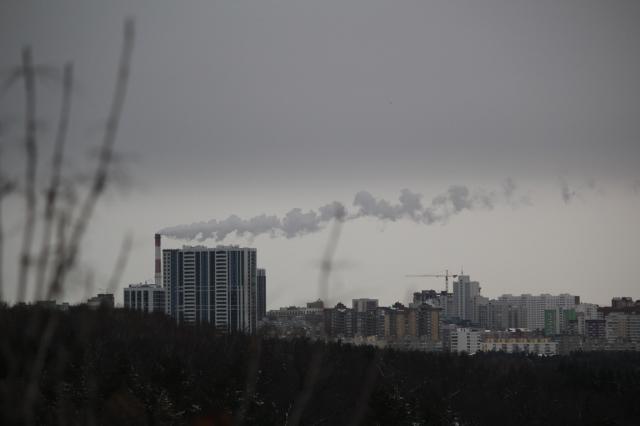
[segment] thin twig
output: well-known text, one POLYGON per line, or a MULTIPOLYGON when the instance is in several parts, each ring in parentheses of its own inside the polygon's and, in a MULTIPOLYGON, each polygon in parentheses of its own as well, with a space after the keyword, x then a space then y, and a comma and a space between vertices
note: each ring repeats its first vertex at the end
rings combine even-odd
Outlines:
MULTIPOLYGON (((303 414, 310 400, 319 377, 324 355, 324 346, 319 349, 314 347, 312 356, 305 379, 305 384, 302 391, 292 406, 290 416, 287 417, 287 423, 296 426, 300 423, 303 414)), ((324 253, 322 262, 322 266, 318 280, 318 290, 320 295, 324 297, 328 297, 328 290, 329 280, 333 264, 333 257, 338 245, 341 229, 344 218, 344 212, 337 212, 324 253)))
POLYGON ((13 186, 12 182, 5 179, 0 173, 0 302, 4 301, 3 300, 3 289, 4 285, 3 280, 3 275, 4 243, 4 233, 2 215, 2 202, 4 197, 12 190, 13 186))
POLYGON ((35 186, 37 162, 36 119, 36 92, 31 47, 25 47, 22 52, 22 69, 25 92, 25 146, 27 163, 25 169, 26 174, 25 179, 26 213, 17 284, 17 302, 24 301, 27 289, 29 272, 29 266, 34 233, 36 209, 36 190, 35 186))
MULTIPOLYGON (((4 300, 4 296, 3 291, 4 287, 4 283, 3 279, 4 275, 3 267, 4 255, 4 230, 3 225, 2 204, 4 197, 13 191, 14 187, 14 182, 8 178, 3 175, 2 168, 1 160, 0 162, 0 303, 4 300)), ((0 145, 0 160, 2 159, 2 151, 0 145)))
POLYGON ((65 254, 56 266, 53 277, 49 286, 49 294, 56 294, 61 290, 66 273, 74 266, 81 241, 91 218, 97 201, 104 191, 113 154, 113 149, 126 94, 130 70, 131 59, 134 42, 134 23, 132 19, 125 20, 123 46, 120 58, 117 81, 104 136, 101 146, 99 160, 92 181, 91 187, 82 205, 78 216, 72 227, 71 234, 65 254))
POLYGON ((59 191, 61 176, 61 171, 68 126, 70 115, 72 86, 73 82, 73 65, 69 63, 65 65, 63 73, 63 87, 59 121, 52 160, 50 183, 46 196, 46 204, 44 212, 44 223, 43 236, 38 263, 35 293, 35 300, 39 300, 42 294, 49 257, 49 253, 53 228, 53 222, 57 198, 59 191))
MULTIPOLYGON (((63 262, 66 256, 67 238, 67 229, 69 225, 70 219, 70 213, 63 211, 57 215, 56 232, 56 247, 55 251, 56 257, 55 264, 58 265, 63 262)), ((53 295, 53 287, 50 286, 47 292, 46 300, 50 300, 53 295)))
POLYGON ((107 287, 107 293, 113 294, 117 288, 119 284, 127 264, 131 250, 132 246, 132 236, 130 232, 125 235, 122 243, 120 251, 110 278, 107 287))
POLYGON ((320 275, 318 281, 318 292, 319 298, 325 302, 327 301, 329 293, 329 279, 333 266, 333 257, 336 251, 340 235, 343 222, 343 216, 336 216, 332 227, 330 231, 329 239, 326 246, 321 265, 320 275))

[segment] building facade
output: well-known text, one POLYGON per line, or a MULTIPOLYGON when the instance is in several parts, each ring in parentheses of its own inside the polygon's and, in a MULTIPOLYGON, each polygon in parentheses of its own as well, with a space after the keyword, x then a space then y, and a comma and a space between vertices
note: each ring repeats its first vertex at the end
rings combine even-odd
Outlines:
POLYGON ((265 318, 267 310, 266 309, 266 270, 261 268, 257 270, 257 320, 261 320, 265 318))
POLYGON ((508 353, 517 353, 521 352, 534 354, 547 355, 554 355, 558 354, 558 343, 547 338, 507 338, 487 337, 483 339, 480 345, 480 350, 484 352, 497 351, 502 351, 508 353))
POLYGON ((94 308, 106 307, 107 308, 114 308, 115 304, 114 295, 110 293, 100 293, 95 296, 88 299, 87 304, 89 307, 94 308))
POLYGON ((449 349, 453 352, 459 352, 457 353, 465 352, 469 354, 474 354, 481 349, 482 335, 481 331, 468 328, 457 328, 450 331, 449 349))
POLYGON ((562 309, 575 309, 576 305, 580 304, 580 297, 568 294, 553 295, 547 294, 543 294, 535 296, 528 294, 514 296, 509 294, 499 296, 498 301, 509 306, 521 308, 526 316, 526 320, 519 326, 528 328, 532 330, 543 330, 545 325, 545 310, 557 308, 562 309))
POLYGON ((354 319, 353 309, 346 307, 343 303, 339 303, 333 308, 324 309, 324 313, 325 331, 327 336, 337 338, 349 338, 353 337, 354 333, 353 331, 354 319))
POLYGON ((253 334, 256 330, 258 314, 257 292, 257 252, 255 248, 243 248, 236 246, 220 246, 213 248, 198 246, 185 246, 181 249, 163 249, 163 280, 167 295, 166 313, 180 322, 189 323, 206 322, 214 324, 220 331, 231 332, 239 331, 253 334))
POLYGON ((527 328, 526 315, 526 310, 524 307, 513 305, 508 302, 497 300, 490 300, 487 305, 487 324, 486 328, 493 330, 505 330, 513 328, 527 328))
POLYGON ((440 315, 443 320, 447 320, 453 317, 454 308, 453 299, 453 294, 443 291, 438 292, 432 289, 430 290, 423 290, 419 292, 415 292, 413 295, 413 302, 409 305, 412 307, 427 304, 440 309, 440 315))
POLYGON ((352 301, 354 321, 354 325, 353 329, 354 335, 363 336, 377 336, 378 320, 377 316, 378 304, 378 299, 372 299, 362 298, 360 299, 353 299, 352 301))
POLYGON ((124 289, 124 306, 126 309, 139 310, 147 313, 156 312, 165 312, 166 308, 166 293, 163 287, 153 284, 132 284, 124 289))
POLYGON ((463 321, 473 321, 473 302, 475 297, 480 295, 481 288, 478 281, 470 281, 470 277, 467 275, 459 275, 458 280, 453 282, 453 315, 463 321))

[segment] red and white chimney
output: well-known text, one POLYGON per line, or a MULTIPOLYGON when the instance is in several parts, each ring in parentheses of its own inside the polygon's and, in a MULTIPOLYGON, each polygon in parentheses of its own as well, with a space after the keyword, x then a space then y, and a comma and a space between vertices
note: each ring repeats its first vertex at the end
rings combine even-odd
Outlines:
POLYGON ((161 234, 155 234, 155 284, 162 287, 161 270, 161 234))

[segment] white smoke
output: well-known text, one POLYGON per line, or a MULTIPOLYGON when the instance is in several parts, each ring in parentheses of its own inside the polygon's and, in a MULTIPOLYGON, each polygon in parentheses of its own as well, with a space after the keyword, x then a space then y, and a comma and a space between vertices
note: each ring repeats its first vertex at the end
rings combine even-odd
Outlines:
POLYGON ((222 242, 229 234, 252 237, 267 234, 273 237, 280 236, 291 238, 317 232, 323 229, 334 219, 348 221, 366 217, 392 221, 407 220, 425 224, 444 223, 452 216, 467 210, 482 209, 492 209, 496 203, 503 202, 513 205, 517 188, 513 180, 507 178, 501 191, 493 191, 477 190, 473 192, 466 186, 454 185, 432 199, 430 205, 424 206, 422 202, 422 195, 406 189, 402 190, 396 204, 379 198, 366 191, 359 191, 355 196, 353 202, 354 210, 351 214, 342 203, 335 201, 315 210, 304 211, 299 208, 293 208, 281 218, 276 216, 263 214, 247 219, 232 215, 221 221, 214 220, 174 226, 162 229, 159 233, 168 237, 184 240, 204 240, 211 239, 222 242))

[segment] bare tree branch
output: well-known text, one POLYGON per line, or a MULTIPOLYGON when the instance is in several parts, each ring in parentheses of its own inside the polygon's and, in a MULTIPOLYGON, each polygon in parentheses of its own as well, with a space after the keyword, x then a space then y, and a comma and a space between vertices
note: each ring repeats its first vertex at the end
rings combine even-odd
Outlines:
POLYGON ((110 278, 107 287, 107 293, 114 293, 117 288, 126 267, 128 261, 132 246, 132 236, 130 232, 128 232, 123 240, 120 251, 110 278))
POLYGON ((23 301, 27 290, 31 252, 34 233, 36 210, 37 205, 35 184, 37 165, 36 115, 36 97, 35 78, 31 48, 26 46, 22 52, 22 69, 25 92, 25 146, 27 163, 25 168, 26 174, 25 179, 26 213, 17 284, 17 301, 23 301))
POLYGON ((4 232, 2 216, 2 204, 4 197, 8 194, 13 190, 14 186, 13 182, 2 175, 0 169, 0 303, 3 299, 3 288, 4 284, 3 279, 3 275, 4 243, 4 232))
MULTIPOLYGON (((290 417, 287 417, 287 425, 297 426, 301 422, 304 411, 312 397, 315 386, 320 374, 322 363, 324 356, 324 347, 318 349, 314 349, 305 380, 304 388, 292 406, 290 417)), ((322 266, 318 280, 318 288, 319 294, 326 298, 328 297, 328 290, 329 280, 333 265, 333 258, 338 245, 339 239, 344 218, 344 212, 336 212, 334 221, 324 253, 322 262, 322 266)))
POLYGON ((89 221, 93 214, 96 203, 103 192, 108 178, 109 168, 113 154, 113 149, 126 94, 129 76, 131 59, 134 42, 134 23, 132 19, 125 20, 123 46, 120 58, 117 81, 107 122, 104 137, 101 146, 100 156, 89 191, 80 209, 80 213, 72 226, 71 234, 65 255, 56 266, 53 277, 49 286, 49 294, 56 294, 61 288, 66 274, 75 264, 80 243, 85 233, 89 221))
POLYGON ((56 204, 60 186, 62 162, 64 153, 64 147, 67 136, 67 132, 70 115, 72 86, 73 82, 73 65, 69 63, 65 65, 63 73, 63 87, 60 114, 54 148, 50 180, 50 186, 47 191, 46 196, 46 204, 44 212, 44 223, 43 236, 40 254, 38 260, 38 266, 35 293, 35 300, 39 300, 42 296, 42 294, 49 257, 49 253, 53 228, 53 222, 56 204))

